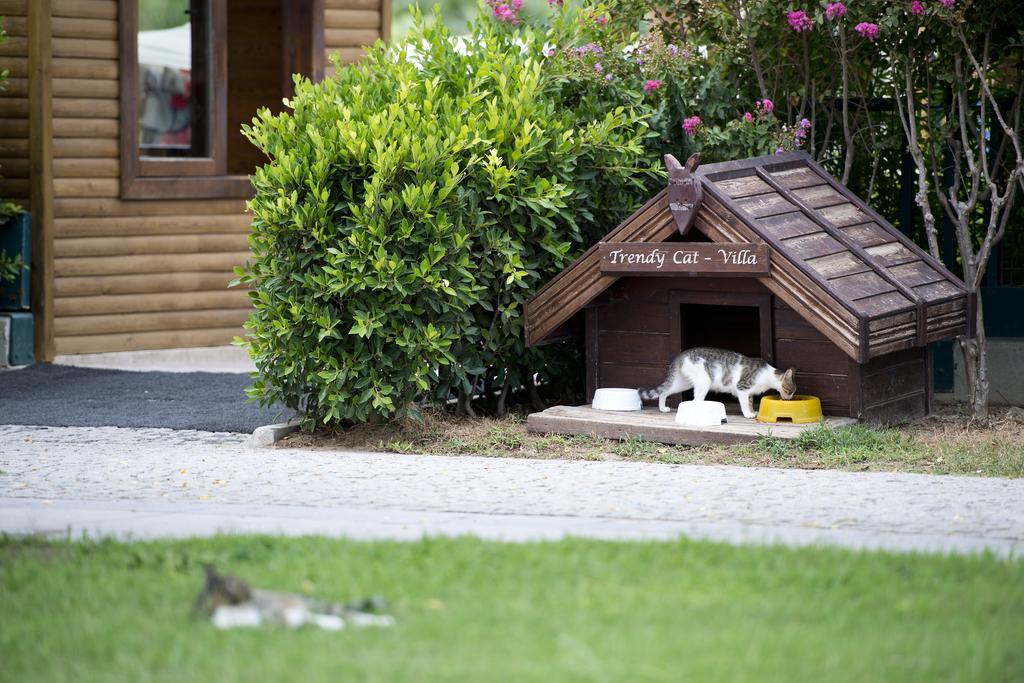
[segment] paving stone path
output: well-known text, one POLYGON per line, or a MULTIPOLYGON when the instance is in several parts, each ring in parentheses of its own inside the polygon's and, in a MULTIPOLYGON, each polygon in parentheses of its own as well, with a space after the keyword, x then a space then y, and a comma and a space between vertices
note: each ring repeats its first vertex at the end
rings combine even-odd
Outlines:
POLYGON ((820 543, 862 548, 964 552, 983 550, 1019 556, 1024 548, 1024 480, 922 475, 638 463, 455 457, 249 447, 245 435, 156 429, 0 426, 0 531, 128 536, 135 538, 200 535, 222 532, 318 533, 363 538, 414 538, 426 534, 474 534, 495 539, 526 540, 576 535, 603 538, 656 539, 686 536, 736 542, 820 543))

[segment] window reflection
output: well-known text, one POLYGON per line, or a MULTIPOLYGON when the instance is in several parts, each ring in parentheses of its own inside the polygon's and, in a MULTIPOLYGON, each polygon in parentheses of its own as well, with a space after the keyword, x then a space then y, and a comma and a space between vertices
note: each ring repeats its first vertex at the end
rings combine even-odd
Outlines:
POLYGON ((206 40, 202 28, 204 21, 201 3, 194 0, 139 0, 138 67, 139 97, 139 141, 141 154, 151 156, 207 156, 203 127, 205 107, 203 90, 206 40))

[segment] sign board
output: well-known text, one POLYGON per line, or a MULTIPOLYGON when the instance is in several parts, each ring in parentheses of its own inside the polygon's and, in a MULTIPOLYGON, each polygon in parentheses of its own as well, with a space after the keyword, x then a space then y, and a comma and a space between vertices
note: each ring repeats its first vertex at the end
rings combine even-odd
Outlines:
POLYGON ((769 274, 769 255, 767 244, 743 243, 669 243, 656 244, 640 243, 600 243, 597 249, 601 258, 600 269, 602 273, 649 275, 694 274, 763 276, 769 274))

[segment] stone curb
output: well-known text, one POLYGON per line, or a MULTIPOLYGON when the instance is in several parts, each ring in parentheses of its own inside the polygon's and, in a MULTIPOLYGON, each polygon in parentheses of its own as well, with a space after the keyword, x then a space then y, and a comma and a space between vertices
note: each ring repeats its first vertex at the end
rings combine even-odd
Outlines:
POLYGON ((287 422, 261 426, 255 429, 250 439, 250 444, 254 447, 268 447, 273 445, 289 434, 299 429, 301 421, 297 418, 287 422))

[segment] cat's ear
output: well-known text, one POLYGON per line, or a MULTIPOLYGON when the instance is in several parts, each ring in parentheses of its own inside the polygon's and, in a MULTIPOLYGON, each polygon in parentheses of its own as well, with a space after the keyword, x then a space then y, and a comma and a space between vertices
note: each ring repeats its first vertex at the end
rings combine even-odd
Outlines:
POLYGON ((785 382, 795 382, 795 368, 791 367, 784 372, 781 379, 785 382))
POLYGON ((214 585, 218 582, 220 578, 213 565, 206 562, 203 566, 207 585, 209 587, 214 585))

